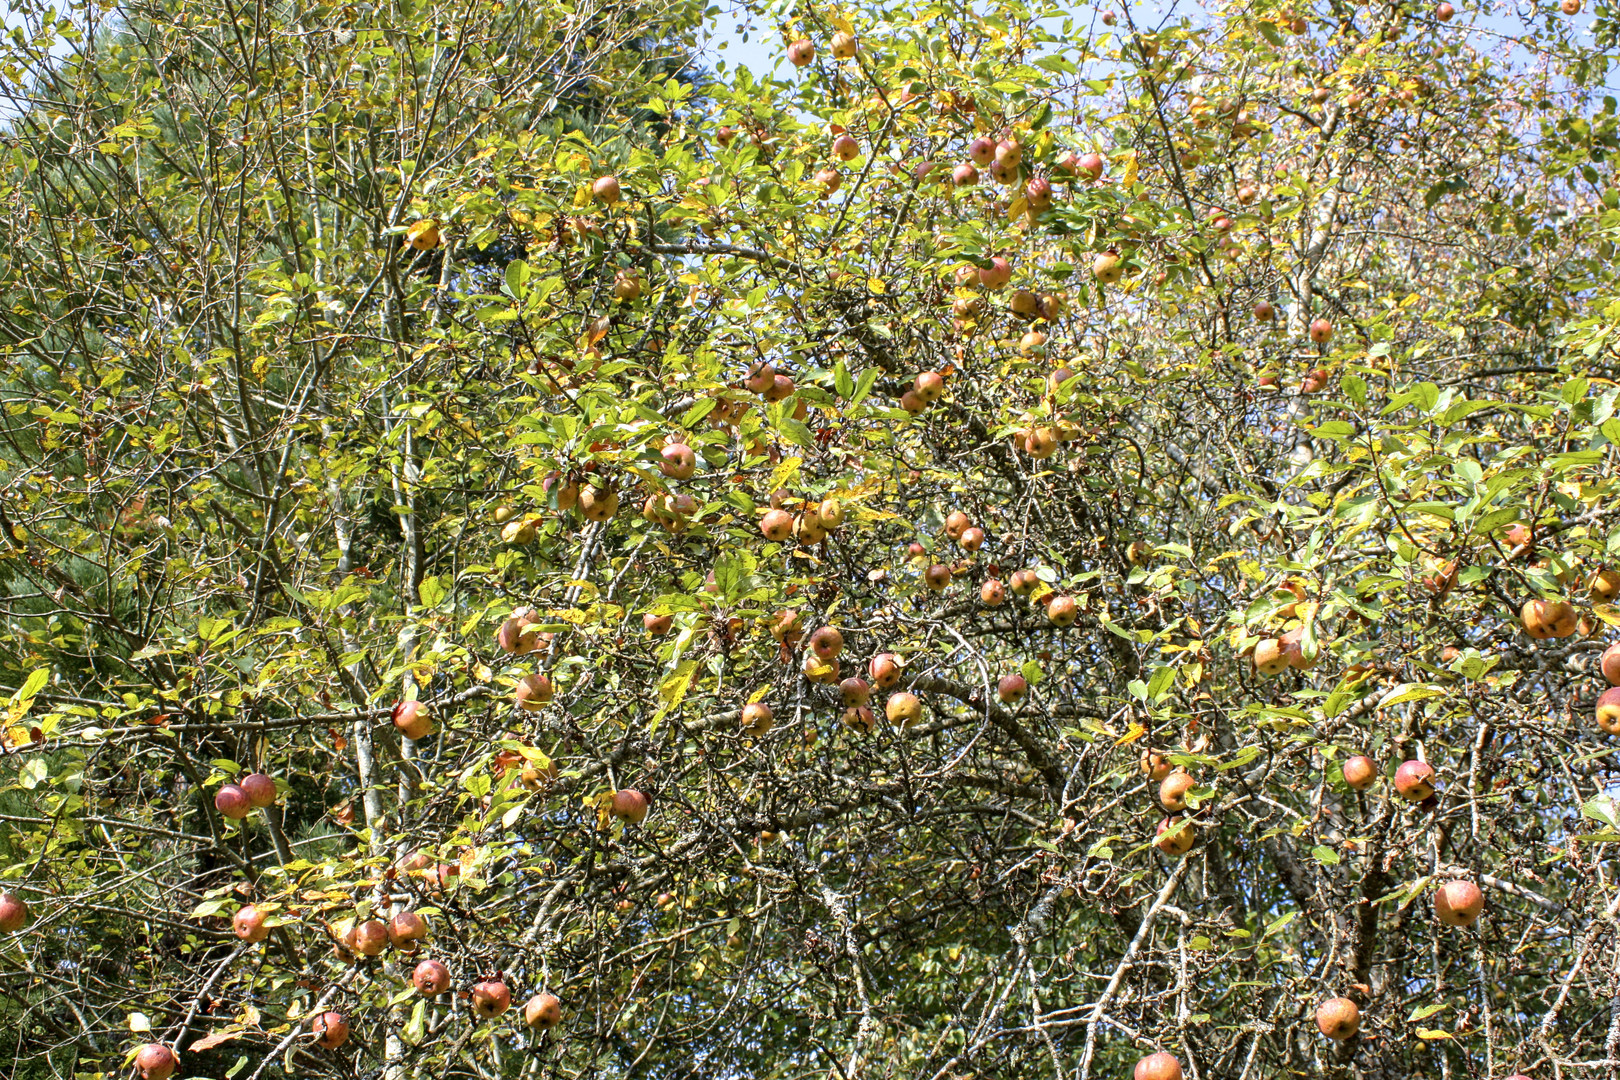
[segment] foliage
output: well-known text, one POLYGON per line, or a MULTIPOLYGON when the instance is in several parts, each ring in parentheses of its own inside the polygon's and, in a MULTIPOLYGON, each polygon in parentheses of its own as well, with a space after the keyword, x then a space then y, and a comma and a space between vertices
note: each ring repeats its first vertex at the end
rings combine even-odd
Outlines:
POLYGON ((0 939, 0 1009, 14 1028, 17 1075, 125 1073, 143 1043, 176 1046, 183 1076, 1122 1076, 1145 1053, 1171 1051, 1190 1076, 1617 1075, 1612 741, 1594 719, 1620 542, 1614 514, 1616 103, 1600 94, 1613 42, 1608 14, 1456 15, 1398 7, 1215 5, 1151 26, 1135 11, 1049 13, 1017 4, 768 8, 758 15, 817 49, 808 65, 698 73, 701 6, 556 2, 225 8, 171 0, 139 6, 15 7, 4 196, 0 680, 10 698, 0 763, 0 879, 32 921, 0 939), (1190 853, 1161 851, 1158 761, 1190 772, 1190 853), (356 957, 351 929, 408 910, 428 919, 426 943, 356 957), (275 777, 278 801, 236 821, 215 804, 222 787, 257 771, 275 777), (1452 879, 1485 890, 1478 923, 1444 926, 1433 898, 1452 879), (1325 1040, 1312 1014, 1338 995, 1360 1007, 1360 1034, 1325 1040), (1532 599, 1573 604, 1557 638, 1529 638, 1520 611, 1532 599), (1395 767, 1420 759, 1437 771, 1433 797, 1398 797, 1395 767), (469 992, 490 980, 510 987, 513 1009, 480 1017, 469 992), (424 956, 450 969, 450 991, 425 997, 410 982, 424 956), (561 1025, 530 1029, 522 1005, 541 992, 562 1000, 561 1025), (310 1020, 335 1009, 351 1027, 346 1046, 317 1046, 310 1020), (248 903, 270 918, 266 941, 238 940, 231 920, 248 903), (860 700, 880 653, 896 658, 899 682, 860 700), (1358 753, 1375 760, 1376 783, 1353 791, 1340 771, 1358 753), (1001 156, 961 182, 976 138, 1001 156), (624 791, 651 799, 645 821, 627 820, 624 791), (433 731, 407 738, 410 714, 422 702, 433 731))

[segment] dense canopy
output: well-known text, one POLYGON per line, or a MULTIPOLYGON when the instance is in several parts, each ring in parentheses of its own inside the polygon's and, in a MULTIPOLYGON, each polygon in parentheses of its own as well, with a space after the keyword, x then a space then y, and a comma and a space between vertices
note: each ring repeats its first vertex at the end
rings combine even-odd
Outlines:
POLYGON ((44 4, 13 3, 0 195, 0 895, 0 1034, 15 1077, 922 1078, 1620 1078, 1616 745, 1620 730, 1620 415, 1615 26, 1606 7, 1308 3, 1041 9, 1015 2, 714 7, 579 0, 44 4), (758 61, 727 61, 709 39, 746 23, 758 61))

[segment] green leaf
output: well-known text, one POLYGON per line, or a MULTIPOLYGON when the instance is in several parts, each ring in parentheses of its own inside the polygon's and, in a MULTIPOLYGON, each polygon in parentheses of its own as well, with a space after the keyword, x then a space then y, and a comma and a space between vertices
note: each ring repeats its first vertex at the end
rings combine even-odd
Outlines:
POLYGON ((1341 862, 1341 858, 1337 851, 1331 848, 1320 845, 1312 848, 1311 853, 1316 860, 1324 865, 1337 865, 1341 862))

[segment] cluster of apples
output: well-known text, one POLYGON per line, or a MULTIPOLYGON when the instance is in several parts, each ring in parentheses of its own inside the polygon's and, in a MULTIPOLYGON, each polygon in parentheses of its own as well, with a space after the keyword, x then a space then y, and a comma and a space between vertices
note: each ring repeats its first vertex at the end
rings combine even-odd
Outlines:
MULTIPOLYGON (((536 613, 532 609, 520 608, 502 623, 496 633, 497 648, 510 656, 525 656, 541 653, 551 644, 551 634, 540 631, 536 613)), ((520 677, 515 686, 513 696, 514 703, 525 712, 538 712, 554 698, 555 689, 548 676, 539 672, 533 672, 520 677)), ((405 705, 416 704, 408 701, 405 705)))
POLYGON ((811 499, 795 500, 786 492, 780 491, 772 494, 771 507, 761 518, 759 528, 766 540, 779 543, 795 538, 806 547, 819 544, 844 524, 846 512, 841 500, 834 497, 818 500, 811 499), (801 503, 797 513, 787 508, 795 501, 801 503))
POLYGON ((247 775, 238 782, 223 784, 214 799, 216 809, 222 816, 235 820, 243 819, 254 810, 268 807, 276 803, 278 796, 276 784, 271 777, 263 773, 256 772, 247 775))

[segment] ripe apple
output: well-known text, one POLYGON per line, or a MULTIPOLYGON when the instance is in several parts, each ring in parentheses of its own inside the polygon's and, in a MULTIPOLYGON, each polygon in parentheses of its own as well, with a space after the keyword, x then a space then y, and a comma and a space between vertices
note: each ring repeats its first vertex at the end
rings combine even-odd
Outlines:
POLYGON ((378 919, 370 919, 359 923, 352 929, 352 937, 346 935, 345 942, 352 952, 362 956, 371 957, 379 955, 389 943, 388 927, 378 919))
POLYGON ((1262 322, 1273 322, 1276 318, 1276 309, 1270 301, 1262 300, 1254 304, 1252 311, 1255 319, 1262 322))
POLYGON ((1435 16, 1438 21, 1443 22, 1448 22, 1454 17, 1455 9, 1450 3, 1442 2, 1435 8, 1435 16))
POLYGON ((1312 342, 1323 344, 1331 340, 1333 329, 1332 324, 1328 319, 1319 317, 1311 322, 1309 328, 1309 335, 1312 342))
POLYGON ((1595 709, 1595 719, 1600 729, 1609 735, 1620 735, 1620 686, 1610 686, 1598 697, 1595 709))
POLYGON ((27 903, 11 892, 0 892, 0 933, 13 933, 25 926, 30 918, 27 903))
POLYGON ((1153 549, 1146 541, 1136 540, 1129 545, 1126 552, 1127 562, 1134 567, 1140 567, 1151 561, 1153 549))
POLYGON ((981 167, 989 166, 994 160, 996 145, 994 141, 986 137, 981 136, 973 140, 969 145, 968 151, 970 157, 975 164, 981 167))
POLYGON ((771 364, 764 362, 760 362, 752 367, 743 380, 744 387, 753 393, 763 395, 769 392, 774 385, 776 374, 775 368, 771 364))
POLYGON ((802 68, 813 62, 815 55, 815 45, 807 39, 799 39, 790 44, 787 51, 788 58, 794 66, 802 68))
POLYGON ((662 636, 668 633, 672 626, 673 618, 671 614, 659 615, 651 612, 643 613, 644 630, 652 636, 662 636))
POLYGON ((1331 374, 1325 368, 1315 368, 1308 372, 1301 381, 1300 390, 1301 395, 1310 395, 1318 393, 1326 387, 1331 379, 1331 374))
POLYGON ((614 516, 619 506, 619 494, 613 490, 591 485, 581 490, 578 503, 581 512, 586 519, 593 522, 606 522, 614 516))
POLYGON ((532 997, 524 1006, 524 1020, 529 1027, 541 1030, 548 1030, 554 1027, 560 1022, 562 1014, 560 1001, 556 996, 549 993, 540 993, 532 997))
POLYGON ((628 822, 638 824, 645 820, 650 808, 650 801, 646 795, 636 789, 619 789, 613 796, 610 809, 612 815, 628 822))
POLYGON ((775 542, 784 542, 792 536, 794 524, 793 515, 783 510, 778 509, 767 512, 762 519, 760 525, 761 530, 766 539, 775 542))
POLYGON ((1022 164, 1022 152, 1023 148, 1021 142, 1015 138, 1008 138, 998 141, 994 153, 994 160, 1002 164, 1009 169, 1015 169, 1022 164))
POLYGON ((1031 429, 1024 435, 1023 448, 1031 457, 1043 460, 1052 456, 1056 451, 1059 441, 1053 428, 1041 426, 1031 429))
POLYGON ((1011 591, 1018 597, 1028 597, 1040 586, 1040 580, 1037 573, 1034 569, 1025 568, 1014 571, 1010 578, 1011 591))
POLYGON ((1174 857, 1178 857, 1190 851, 1196 842, 1196 832, 1190 818, 1173 816, 1166 816, 1157 825, 1155 846, 1164 854, 1174 857))
POLYGON ((1005 603, 1006 591, 1001 581, 995 578, 986 578, 981 585, 980 594, 981 601, 986 605, 991 607, 1000 606, 1005 603))
POLYGON ((1235 196, 1236 200, 1240 205, 1247 206, 1252 204, 1258 196, 1258 190, 1251 184, 1242 184, 1237 188, 1235 196))
POLYGON ((1394 778, 1394 786, 1399 796, 1408 802, 1415 803, 1422 802, 1435 793, 1435 770, 1425 762, 1414 760, 1408 760, 1399 765, 1394 778))
POLYGON ((178 1067, 178 1058, 170 1048, 161 1044, 146 1044, 136 1055, 133 1063, 141 1080, 167 1080, 178 1067))
POLYGON ((636 271, 621 271, 616 272, 613 293, 616 299, 625 302, 631 302, 639 298, 643 288, 641 280, 636 271))
POLYGON ((243 777, 239 785, 247 795, 253 808, 263 808, 274 804, 278 796, 275 781, 266 774, 255 772, 243 777))
POLYGON ((1582 5, 1581 0, 1560 0, 1560 9, 1564 14, 1572 16, 1578 14, 1582 9, 1582 5))
POLYGON ((835 628, 831 626, 824 626, 819 628, 811 635, 809 643, 812 651, 822 660, 830 660, 838 656, 843 649, 844 641, 842 634, 835 628))
POLYGON ((856 140, 849 134, 845 133, 837 136, 832 143, 832 152, 839 160, 846 161, 852 160, 860 154, 860 147, 856 140))
POLYGON ((1000 701, 1009 704, 1019 701, 1026 695, 1028 687, 1027 682, 1021 674, 1013 673, 1001 677, 997 685, 997 694, 1000 701))
POLYGON ((820 520, 819 512, 815 508, 810 508, 798 515, 794 522, 794 533, 800 543, 810 547, 825 541, 827 533, 820 520))
POLYGON ((832 56, 837 59, 850 59, 855 57, 858 49, 857 40, 853 34, 843 31, 839 31, 832 36, 831 43, 832 56))
POLYGON ((954 541, 959 540, 967 528, 971 527, 972 519, 965 513, 959 509, 948 514, 944 522, 944 530, 948 538, 954 541))
POLYGON ((845 518, 845 510, 841 501, 836 498, 828 498, 819 503, 818 512, 821 524, 827 531, 835 530, 841 526, 845 518))
POLYGON ((1602 675, 1611 686, 1620 686, 1620 643, 1609 646, 1601 656, 1599 667, 1602 675))
POLYGON ((686 480, 694 475, 696 468, 696 456, 691 447, 683 443, 674 443, 664 447, 661 453, 660 469, 665 475, 678 480, 686 480))
POLYGON ((1474 923, 1483 909, 1484 895, 1475 883, 1464 880, 1453 880, 1442 885, 1436 894, 1434 903, 1437 918, 1442 924, 1458 927, 1467 927, 1474 923))
POLYGON ((921 398, 914 389, 908 389, 902 393, 898 403, 900 408, 913 416, 919 415, 927 409, 928 403, 921 398))
POLYGON ((1025 193, 1029 206, 1037 212, 1050 208, 1052 201, 1052 185, 1046 178, 1037 177, 1029 181, 1026 186, 1025 193))
POLYGON ((1159 791, 1159 801, 1165 809, 1174 813, 1186 809, 1186 794, 1197 786, 1197 782, 1189 773, 1182 771, 1173 771, 1161 783, 1159 791))
POLYGON ((504 982, 496 980, 486 980, 475 984, 471 992, 471 1006, 474 1013, 482 1019, 493 1019, 503 1014, 510 1006, 510 991, 504 982))
POLYGON ((1048 603, 1046 612, 1048 620, 1057 627, 1063 628, 1073 625, 1078 619, 1078 609, 1073 599, 1067 596, 1057 596, 1048 603))
POLYGON ((497 632, 497 645, 502 651, 512 655, 523 655, 536 651, 539 647, 538 633, 528 611, 524 609, 503 621, 497 632))
POLYGON ((438 960, 426 959, 416 965, 412 975, 412 983, 417 992, 424 997, 435 997, 448 989, 450 982, 450 974, 447 968, 438 960))
POLYGON ((824 196, 829 196, 835 193, 840 189, 842 181, 842 175, 838 169, 831 167, 827 167, 817 171, 814 178, 815 182, 822 187, 824 196))
POLYGON ((845 706, 850 706, 866 704, 871 696, 871 687, 866 680, 857 676, 852 676, 842 680, 839 684, 839 689, 842 702, 845 706))
POLYGON ((396 704, 392 712, 392 722, 401 733, 412 740, 419 740, 427 737, 433 730, 431 717, 425 705, 418 700, 414 699, 396 704))
POLYGON ((763 395, 767 401, 774 402, 781 401, 792 395, 796 387, 793 378, 784 374, 779 373, 774 376, 772 386, 763 395))
POLYGON ((1183 1073, 1178 1058, 1166 1052, 1158 1052, 1139 1059, 1133 1071, 1133 1080, 1182 1080, 1183 1073))
POLYGON ((875 718, 871 708, 864 705, 847 707, 841 712, 840 722, 847 728, 859 734, 869 734, 875 723, 875 718))
POLYGON ((389 939, 394 948, 404 948, 409 944, 425 939, 429 932, 429 925, 424 917, 412 911, 399 911, 394 914, 387 925, 389 939))
POLYGON ((902 673, 898 658, 891 653, 882 653, 873 657, 869 664, 869 672, 873 686, 881 691, 889 689, 897 684, 902 673))
MULTIPOLYGON (((1102 23, 1107 26, 1112 26, 1116 24, 1117 20, 1116 14, 1112 10, 1103 12, 1100 18, 1102 23)), ((1137 1077, 1136 1080, 1149 1080, 1149 1078, 1143 1077, 1137 1077)))
POLYGON ((1325 1001, 1318 1006, 1315 1016, 1317 1025, 1322 1034, 1335 1041, 1344 1041, 1356 1034, 1360 1025, 1360 1012, 1356 1004, 1348 998, 1336 997, 1325 1001))
POLYGON ((1039 314, 1041 318, 1049 322, 1055 322, 1067 312, 1067 294, 1042 294, 1039 303, 1039 314))
POLYGON ((1354 791, 1364 791, 1375 783, 1378 777, 1377 765, 1372 759, 1364 755, 1355 755, 1345 760, 1341 767, 1341 774, 1346 784, 1354 791))
POLYGON ((227 783, 216 792, 215 804, 217 811, 225 817, 237 820, 244 818, 252 809, 252 803, 246 791, 235 783, 227 783))
POLYGON ((917 696, 909 692, 901 691, 888 696, 885 707, 886 718, 891 723, 904 728, 909 728, 920 720, 922 713, 921 701, 917 696))
POLYGON ((252 903, 239 909, 235 914, 232 921, 232 932, 241 940, 250 944, 262 941, 269 936, 270 929, 265 923, 265 914, 252 903))
POLYGON ((998 290, 1005 287, 1011 281, 1012 271, 1010 263, 1005 257, 997 256, 990 258, 990 267, 978 269, 978 277, 981 285, 992 290, 998 290))
POLYGON ((945 387, 943 378, 937 373, 932 371, 925 371, 916 376, 913 389, 919 398, 928 405, 937 401, 943 396, 945 387))
POLYGON ((751 702, 743 706, 740 719, 742 731, 746 734, 758 737, 767 734, 774 725, 774 717, 772 709, 763 702, 751 702))
POLYGON ((349 1037, 349 1026, 342 1014, 334 1011, 326 1011, 313 1017, 311 1021, 311 1030, 318 1046, 329 1049, 339 1048, 347 1042, 349 1037))
POLYGON ((1123 266, 1119 254, 1111 249, 1100 253, 1095 256, 1093 264, 1093 274, 1096 280, 1103 284, 1112 284, 1120 280, 1123 274, 1123 266))
POLYGON ((951 179, 954 186, 959 187, 969 187, 978 185, 980 181, 980 175, 977 169, 972 164, 964 162, 956 166, 951 173, 951 179))
POLYGON ((1578 617, 1573 607, 1566 602, 1531 599, 1521 607, 1521 620, 1525 630, 1534 639, 1541 640, 1568 637, 1575 633, 1578 626, 1578 617))
POLYGON ((620 201, 622 193, 620 183, 617 177, 613 175, 606 175, 596 179, 593 183, 591 191, 594 198, 598 201, 610 206, 620 201))
POLYGON ((1163 781, 1171 774, 1172 765, 1160 752, 1145 750, 1142 755, 1140 762, 1141 770, 1146 777, 1153 781, 1163 781))
POLYGON ((526 712, 539 712, 554 697, 554 689, 550 680, 546 675, 539 673, 531 673, 519 680, 514 692, 514 699, 517 705, 526 712))
POLYGON ((772 618, 769 630, 775 639, 790 649, 795 648, 802 635, 802 624, 798 610, 783 609, 778 611, 772 618))
POLYGON ((1285 644, 1278 638, 1269 638, 1260 641, 1254 648, 1253 661, 1257 670, 1264 675, 1278 675, 1289 667, 1289 657, 1285 644))
POLYGON ((924 574, 924 581, 929 590, 937 592, 945 590, 949 586, 951 579, 951 570, 947 565, 937 563, 928 567, 924 574))

